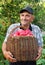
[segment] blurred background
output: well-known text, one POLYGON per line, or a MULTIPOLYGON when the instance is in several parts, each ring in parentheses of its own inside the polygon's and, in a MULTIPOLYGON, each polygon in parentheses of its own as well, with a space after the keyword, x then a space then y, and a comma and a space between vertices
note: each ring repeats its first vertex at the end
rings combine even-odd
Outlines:
POLYGON ((35 17, 35 21, 34 19, 33 23, 39 26, 42 32, 43 36, 43 49, 41 58, 38 60, 37 61, 37 65, 45 65, 45 0, 0 0, 0 61, 0 65, 9 65, 9 64, 8 60, 5 59, 2 53, 2 49, 1 48, 2 48, 2 44, 6 34, 7 28, 12 24, 18 22, 20 22, 19 15, 20 10, 24 7, 28 5, 29 5, 33 8, 35 17))

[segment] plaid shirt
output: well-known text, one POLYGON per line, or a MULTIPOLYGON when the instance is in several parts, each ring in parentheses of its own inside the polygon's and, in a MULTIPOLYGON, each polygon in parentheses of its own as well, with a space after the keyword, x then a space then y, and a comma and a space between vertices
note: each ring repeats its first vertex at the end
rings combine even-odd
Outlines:
MULTIPOLYGON (((37 38, 38 42, 39 47, 40 46, 43 46, 43 40, 41 31, 39 27, 33 24, 31 24, 32 30, 33 35, 34 33, 35 38, 37 38)), ((15 27, 20 25, 20 23, 14 23, 16 24, 12 24, 8 29, 6 35, 4 42, 6 42, 9 35, 13 28, 15 28, 15 27)), ((13 32, 15 32, 20 29, 18 28, 13 32)))

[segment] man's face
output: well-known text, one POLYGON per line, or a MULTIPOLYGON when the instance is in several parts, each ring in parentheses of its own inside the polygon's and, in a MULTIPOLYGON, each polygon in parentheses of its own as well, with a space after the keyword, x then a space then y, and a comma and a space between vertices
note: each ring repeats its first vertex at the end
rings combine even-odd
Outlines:
POLYGON ((31 23, 33 21, 34 17, 33 15, 25 11, 26 12, 20 13, 20 20, 22 25, 26 25, 31 23))

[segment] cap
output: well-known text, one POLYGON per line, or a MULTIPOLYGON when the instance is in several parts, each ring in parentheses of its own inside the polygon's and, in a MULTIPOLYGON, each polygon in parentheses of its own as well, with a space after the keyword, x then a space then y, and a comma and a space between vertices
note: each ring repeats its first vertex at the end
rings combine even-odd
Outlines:
POLYGON ((21 10, 20 9, 20 13, 24 13, 22 12, 26 11, 31 14, 33 14, 33 9, 29 6, 27 6, 21 10))

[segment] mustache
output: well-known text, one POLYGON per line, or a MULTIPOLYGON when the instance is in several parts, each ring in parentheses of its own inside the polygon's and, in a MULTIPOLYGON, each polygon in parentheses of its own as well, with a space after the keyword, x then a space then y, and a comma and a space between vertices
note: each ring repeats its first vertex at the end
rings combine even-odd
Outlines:
POLYGON ((23 21, 29 21, 25 19, 24 19, 23 21))

